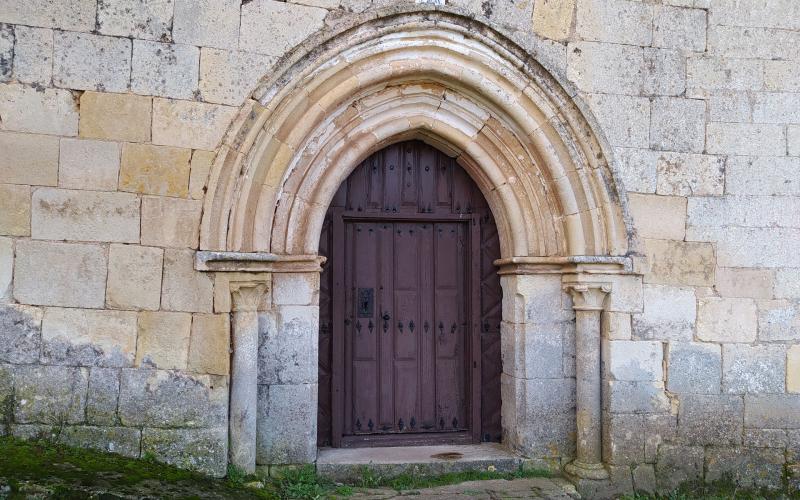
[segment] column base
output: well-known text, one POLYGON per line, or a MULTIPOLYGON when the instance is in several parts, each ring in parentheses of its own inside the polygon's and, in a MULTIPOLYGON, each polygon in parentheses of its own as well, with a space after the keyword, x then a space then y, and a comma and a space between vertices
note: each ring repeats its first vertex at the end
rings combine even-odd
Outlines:
POLYGON ((580 462, 576 460, 564 466, 565 472, 569 475, 579 479, 602 480, 610 479, 609 472, 602 463, 597 463, 589 464, 580 462))

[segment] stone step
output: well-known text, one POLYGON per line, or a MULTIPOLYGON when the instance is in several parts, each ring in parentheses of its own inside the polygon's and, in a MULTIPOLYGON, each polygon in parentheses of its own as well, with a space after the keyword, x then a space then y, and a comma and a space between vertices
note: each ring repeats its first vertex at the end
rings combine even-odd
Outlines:
POLYGON ((390 478, 406 473, 422 475, 432 475, 468 471, 482 471, 513 472, 521 466, 523 459, 496 442, 472 445, 454 445, 354 448, 321 448, 318 453, 317 466, 317 474, 335 481, 346 482, 354 482, 362 478, 365 469, 383 478, 390 478))

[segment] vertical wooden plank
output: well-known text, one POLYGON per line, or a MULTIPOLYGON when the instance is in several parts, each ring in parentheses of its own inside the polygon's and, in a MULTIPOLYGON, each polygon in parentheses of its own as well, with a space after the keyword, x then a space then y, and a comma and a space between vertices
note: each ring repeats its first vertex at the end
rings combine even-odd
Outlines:
POLYGON ((379 399, 379 429, 385 432, 394 428, 393 360, 394 330, 395 313, 394 308, 394 261, 395 257, 394 246, 394 224, 390 222, 378 223, 379 245, 380 306, 379 319, 380 328, 378 329, 379 353, 378 385, 380 389, 379 399))
POLYGON ((399 432, 408 431, 413 417, 416 427, 417 401, 420 381, 418 377, 418 348, 416 338, 418 320, 419 286, 419 236, 418 223, 395 223, 394 228, 394 248, 403 250, 395 252, 394 281, 394 315, 393 324, 394 344, 393 349, 395 370, 393 383, 394 401, 394 414, 395 430, 399 432))
POLYGON ((397 213, 401 206, 402 174, 402 168, 401 145, 394 145, 384 150, 384 212, 391 213, 397 213))
POLYGON ((437 159, 439 155, 433 148, 427 147, 421 147, 419 154, 419 170, 418 211, 421 213, 432 213, 437 205, 436 201, 437 171, 437 159))
POLYGON ((419 156, 420 147, 415 147, 414 143, 403 143, 399 145, 402 153, 402 170, 401 174, 402 180, 402 192, 401 203, 404 208, 412 208, 416 209, 418 196, 417 187, 417 183, 419 156))
POLYGON ((344 291, 348 285, 345 262, 346 258, 345 242, 346 236, 341 211, 333 211, 332 216, 332 231, 333 257, 331 270, 332 274, 332 299, 328 299, 332 302, 331 316, 332 320, 332 359, 331 378, 332 394, 331 431, 331 445, 337 447, 341 445, 341 438, 344 431, 346 396, 349 392, 346 388, 349 381, 349 363, 345 354, 345 337, 347 309, 346 299, 344 291))
POLYGON ((419 335, 420 355, 420 383, 421 381, 418 425, 421 431, 433 432, 437 429, 436 406, 436 374, 435 315, 434 304, 435 300, 434 279, 434 223, 421 223, 419 230, 421 234, 419 263, 420 269, 420 315, 421 327, 419 335))
POLYGON ((481 430, 482 403, 481 399, 482 385, 482 359, 480 327, 481 312, 480 307, 480 279, 481 251, 480 247, 481 237, 480 217, 474 216, 466 229, 468 238, 467 267, 466 276, 468 280, 467 284, 468 302, 468 315, 466 319, 466 341, 470 346, 470 352, 467 358, 469 377, 470 397, 469 408, 471 413, 470 418, 470 428, 474 442, 481 442, 481 430))

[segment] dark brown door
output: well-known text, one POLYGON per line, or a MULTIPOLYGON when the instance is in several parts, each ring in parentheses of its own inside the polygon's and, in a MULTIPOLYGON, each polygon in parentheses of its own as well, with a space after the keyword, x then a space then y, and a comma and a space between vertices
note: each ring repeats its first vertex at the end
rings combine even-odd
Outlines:
POLYGON ((362 163, 340 189, 329 210, 321 236, 320 253, 329 257, 322 275, 320 305, 319 444, 339 446, 448 443, 500 439, 500 362, 499 329, 501 296, 498 277, 492 263, 500 255, 495 224, 480 192, 456 161, 422 142, 412 141, 385 148, 362 163))

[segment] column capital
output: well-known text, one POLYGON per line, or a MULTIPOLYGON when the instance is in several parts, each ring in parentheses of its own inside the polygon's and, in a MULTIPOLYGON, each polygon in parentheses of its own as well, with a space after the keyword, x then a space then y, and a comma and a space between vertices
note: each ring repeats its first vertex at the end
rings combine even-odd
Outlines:
POLYGON ((257 311, 260 303, 267 291, 268 287, 267 283, 260 281, 249 281, 245 282, 230 282, 229 285, 231 296, 231 307, 233 311, 248 311, 252 312, 257 311))
POLYGON ((605 299, 612 289, 611 283, 565 283, 564 288, 571 294, 573 301, 573 309, 578 311, 603 310, 605 299))

